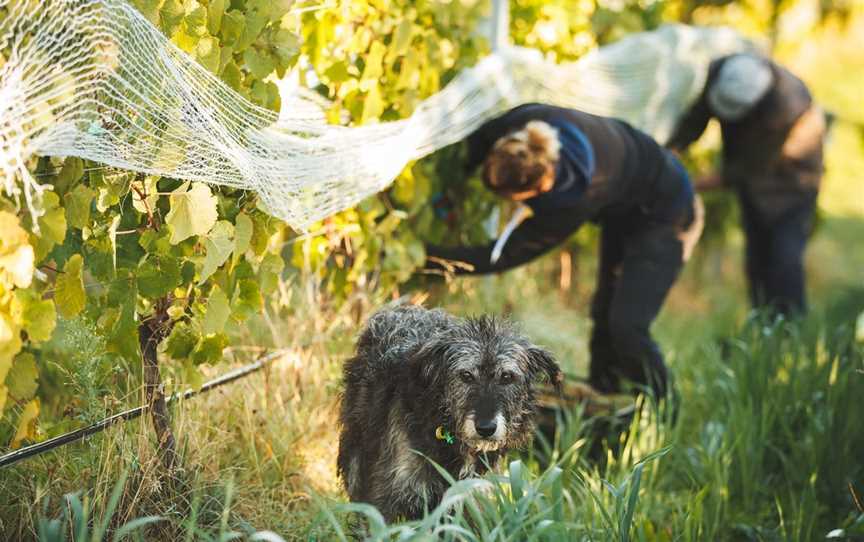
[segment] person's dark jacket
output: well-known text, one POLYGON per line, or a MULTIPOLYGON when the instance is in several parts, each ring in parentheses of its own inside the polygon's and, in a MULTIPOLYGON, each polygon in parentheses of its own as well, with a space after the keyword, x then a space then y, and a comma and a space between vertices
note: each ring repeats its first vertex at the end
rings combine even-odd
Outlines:
MULTIPOLYGON (((778 216, 787 210, 815 198, 823 168, 823 138, 825 126, 821 111, 813 107, 813 100, 805 84, 790 72, 773 62, 769 62, 775 81, 765 96, 742 119, 732 122, 720 121, 723 141, 723 164, 721 173, 725 184, 735 188, 766 216, 778 216)), ((667 144, 670 149, 683 150, 701 136, 713 114, 707 99, 708 90, 716 79, 722 66, 731 57, 723 57, 713 62, 710 67, 705 90, 681 121, 667 144)))
POLYGON ((679 224, 692 206, 693 193, 686 173, 674 157, 650 137, 620 120, 596 116, 575 110, 540 104, 528 104, 516 108, 486 123, 469 137, 469 169, 473 171, 483 162, 498 139, 523 127, 531 120, 545 121, 559 130, 576 130, 582 134, 589 145, 593 163, 591 172, 567 156, 585 156, 584 152, 567 153, 568 138, 574 141, 579 138, 561 137, 563 148, 556 172, 556 181, 552 191, 524 202, 535 212, 514 230, 496 264, 489 261, 495 241, 483 246, 447 248, 428 246, 426 255, 433 258, 426 266, 438 269, 435 258, 467 263, 470 269, 459 266, 453 270, 458 273, 486 273, 503 271, 525 263, 563 242, 586 221, 600 222, 640 212, 648 220, 679 224), (590 179, 581 179, 588 173, 590 179))

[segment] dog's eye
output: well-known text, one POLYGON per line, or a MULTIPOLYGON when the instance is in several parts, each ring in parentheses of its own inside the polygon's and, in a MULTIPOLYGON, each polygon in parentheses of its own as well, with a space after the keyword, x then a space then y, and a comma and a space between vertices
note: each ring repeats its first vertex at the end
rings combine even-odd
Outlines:
POLYGON ((501 373, 500 377, 500 381, 505 384, 511 383, 515 379, 515 375, 511 372, 509 371, 505 371, 501 373))
POLYGON ((473 375, 470 371, 464 370, 459 372, 459 376, 462 381, 468 383, 472 382, 474 379, 473 375))

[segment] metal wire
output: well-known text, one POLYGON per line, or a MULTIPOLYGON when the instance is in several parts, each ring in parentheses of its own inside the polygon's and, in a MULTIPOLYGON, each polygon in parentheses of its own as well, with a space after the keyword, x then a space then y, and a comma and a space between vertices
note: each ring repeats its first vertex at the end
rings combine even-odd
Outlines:
MULTIPOLYGON (((92 435, 100 432, 116 424, 138 418, 150 409, 150 405, 142 405, 116 414, 90 425, 24 448, 11 452, 0 457, 0 468, 7 467, 26 459, 40 455, 63 445, 82 440, 92 435)), ((173 394, 167 399, 168 403, 187 399, 247 376, 261 369, 284 354, 285 350, 279 350, 264 355, 254 362, 229 372, 204 384, 200 389, 196 390, 191 389, 173 394)))

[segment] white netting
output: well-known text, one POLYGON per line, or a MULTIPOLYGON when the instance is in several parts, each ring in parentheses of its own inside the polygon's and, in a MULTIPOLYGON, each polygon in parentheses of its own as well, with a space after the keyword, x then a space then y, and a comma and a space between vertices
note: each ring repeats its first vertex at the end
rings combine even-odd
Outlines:
POLYGON ((0 181, 7 194, 31 204, 43 188, 28 173, 24 164, 31 155, 77 156, 123 169, 257 191, 268 211, 300 230, 386 187, 408 162, 464 138, 485 120, 521 102, 540 101, 625 119, 664 142, 682 111, 700 92, 710 59, 749 47, 733 30, 669 26, 651 33, 637 34, 596 51, 574 63, 557 65, 545 61, 533 50, 511 47, 499 51, 462 73, 438 93, 423 101, 409 119, 357 127, 326 126, 316 100, 302 92, 287 98, 281 116, 249 103, 168 41, 151 23, 123 0, 0 0, 0 51, 10 51, 0 71, 0 181))

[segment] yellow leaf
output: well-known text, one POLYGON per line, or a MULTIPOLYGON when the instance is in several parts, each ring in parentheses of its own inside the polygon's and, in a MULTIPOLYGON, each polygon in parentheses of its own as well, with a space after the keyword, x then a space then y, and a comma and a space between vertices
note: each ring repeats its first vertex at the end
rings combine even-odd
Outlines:
POLYGON ((12 360, 20 351, 22 347, 22 343, 20 337, 20 329, 12 320, 10 316, 0 312, 0 384, 4 381, 8 372, 12 365, 12 360))
POLYGON ((386 48, 380 41, 376 40, 371 45, 369 52, 365 59, 366 64, 361 78, 360 88, 365 91, 370 89, 377 84, 383 73, 383 61, 386 48))
POLYGON ((1 416, 5 405, 5 404, 7 396, 7 389, 4 385, 0 385, 0 414, 1 416))
POLYGON ((0 211, 0 232, 4 232, 0 238, 0 284, 5 285, 7 290, 13 287, 25 288, 30 286, 34 270, 34 254, 33 247, 29 244, 28 233, 21 227, 17 216, 5 211, 0 211))
POLYGON ((171 207, 166 217, 166 221, 172 228, 170 243, 176 244, 194 235, 206 235, 215 224, 217 219, 217 198, 213 196, 208 185, 201 183, 193 183, 190 190, 188 181, 170 195, 170 203, 171 207))
POLYGON ((31 399, 35 394, 38 387, 39 374, 35 358, 32 353, 22 353, 16 357, 11 370, 7 376, 5 382, 9 395, 20 401, 31 399))
POLYGON ((64 272, 58 275, 56 280, 55 291, 56 308, 61 315, 67 318, 72 318, 81 312, 84 308, 86 304, 86 296, 83 284, 83 257, 79 254, 75 254, 69 259, 64 267, 64 272))
POLYGON ((26 405, 19 419, 18 428, 11 444, 12 449, 18 448, 23 440, 36 438, 36 419, 39 413, 39 399, 34 399, 26 405))

